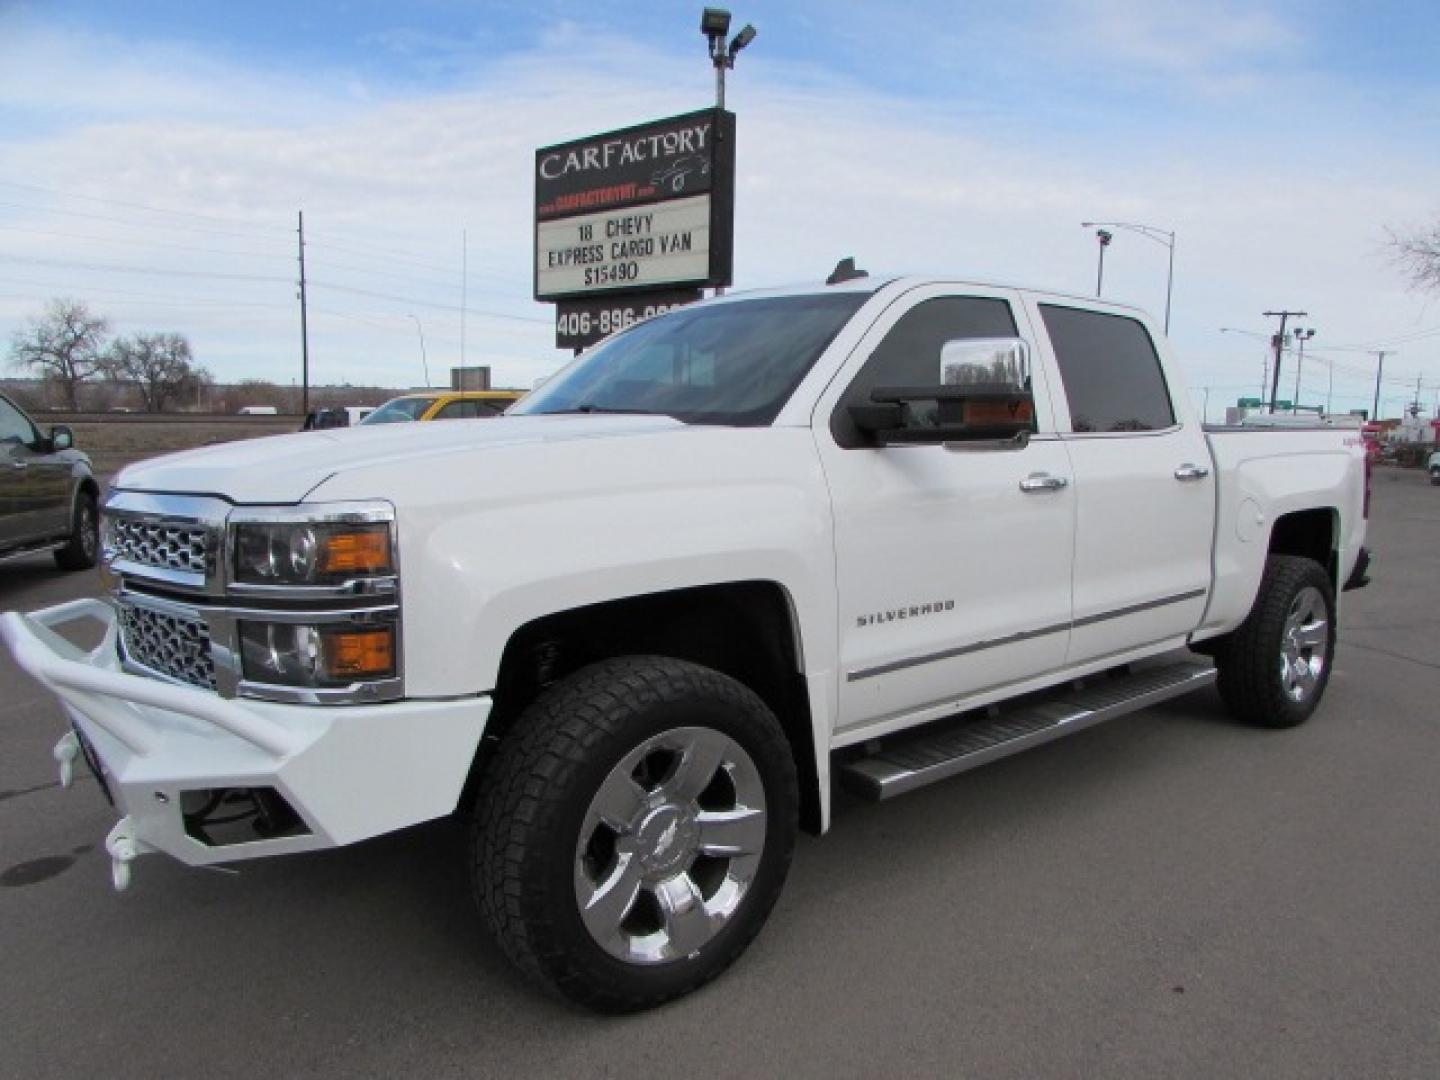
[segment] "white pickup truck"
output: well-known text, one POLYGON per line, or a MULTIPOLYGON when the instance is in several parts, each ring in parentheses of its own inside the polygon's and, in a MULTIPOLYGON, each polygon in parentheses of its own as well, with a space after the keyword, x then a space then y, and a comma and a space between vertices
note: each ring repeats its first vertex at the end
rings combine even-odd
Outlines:
POLYGON ((881 799, 1217 681, 1226 707, 1244 721, 1278 728, 1301 723, 1318 705, 1332 667, 1341 589, 1365 583, 1368 477, 1357 431, 1204 429, 1162 335, 1142 312, 1101 301, 951 280, 854 278, 834 285, 726 296, 648 320, 592 349, 497 421, 332 430, 220 446, 141 463, 120 474, 103 505, 103 572, 110 596, 1 618, 0 630, 20 664, 59 696, 71 726, 55 749, 65 780, 82 757, 122 816, 107 840, 117 887, 127 883, 136 855, 158 850, 193 866, 331 848, 450 814, 470 815, 475 889, 482 918, 520 967, 570 998, 600 1010, 641 1009, 689 991, 717 974, 750 943, 779 895, 798 828, 827 829, 834 782, 881 799), (85 652, 56 629, 89 617, 103 623, 104 641, 85 652))

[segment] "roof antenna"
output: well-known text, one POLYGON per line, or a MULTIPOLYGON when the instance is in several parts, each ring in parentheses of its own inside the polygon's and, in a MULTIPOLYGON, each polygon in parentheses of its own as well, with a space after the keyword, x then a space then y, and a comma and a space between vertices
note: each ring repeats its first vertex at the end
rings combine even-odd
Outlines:
POLYGON ((826 285, 835 285, 848 281, 868 277, 868 272, 862 269, 856 268, 854 257, 845 257, 838 261, 835 268, 826 280, 826 285))

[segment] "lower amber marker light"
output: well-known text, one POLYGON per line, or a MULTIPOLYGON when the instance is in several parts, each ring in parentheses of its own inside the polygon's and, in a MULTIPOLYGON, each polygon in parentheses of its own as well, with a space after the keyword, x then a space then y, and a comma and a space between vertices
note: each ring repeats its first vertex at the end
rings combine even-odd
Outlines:
POLYGON ((346 679, 360 677, 388 677, 394 673, 394 631, 391 627, 359 631, 347 631, 326 635, 325 662, 327 676, 333 679, 346 679))

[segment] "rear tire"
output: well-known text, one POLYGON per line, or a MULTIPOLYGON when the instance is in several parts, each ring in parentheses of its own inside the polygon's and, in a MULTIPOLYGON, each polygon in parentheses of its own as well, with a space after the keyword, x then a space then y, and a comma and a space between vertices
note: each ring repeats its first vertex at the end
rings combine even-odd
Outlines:
POLYGON ((747 687, 718 672, 673 657, 635 656, 610 659, 579 670, 546 691, 521 714, 483 771, 472 833, 473 884, 481 915, 500 946, 523 971, 575 1002, 606 1013, 650 1008, 698 988, 729 966, 756 936, 776 901, 788 870, 797 826, 798 790, 790 744, 768 707, 747 687))
POLYGON ((97 564, 99 546, 97 506, 94 496, 82 490, 76 497, 72 518, 71 531, 67 544, 54 552, 54 559, 60 569, 70 571, 92 569, 97 564))
POLYGON ((1316 561, 1298 556, 1274 555, 1269 556, 1255 604, 1243 624, 1214 648, 1219 690, 1230 713, 1244 722, 1270 728, 1289 728, 1306 721, 1318 705, 1328 684, 1336 641, 1334 590, 1327 573, 1316 561))

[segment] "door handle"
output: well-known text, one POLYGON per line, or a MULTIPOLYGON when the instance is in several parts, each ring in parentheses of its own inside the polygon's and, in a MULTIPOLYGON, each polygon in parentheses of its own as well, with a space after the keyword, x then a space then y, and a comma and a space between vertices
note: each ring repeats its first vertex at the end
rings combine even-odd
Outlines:
POLYGON ((1190 463, 1184 463, 1175 470, 1174 477, 1180 481, 1190 481, 1202 479, 1208 476, 1210 471, 1208 467, 1200 466, 1190 463))
POLYGON ((21 460, 23 461, 12 461, 11 464, 13 469, 22 470, 28 468, 28 462, 21 460))
POLYGON ((1068 480, 1063 477, 1058 477, 1043 473, 1034 473, 1019 482, 1020 491, 1029 493, 1064 489, 1068 484, 1068 480))

